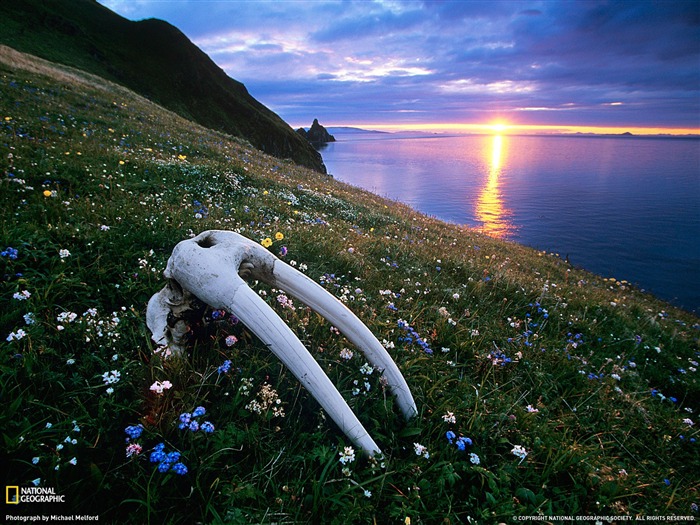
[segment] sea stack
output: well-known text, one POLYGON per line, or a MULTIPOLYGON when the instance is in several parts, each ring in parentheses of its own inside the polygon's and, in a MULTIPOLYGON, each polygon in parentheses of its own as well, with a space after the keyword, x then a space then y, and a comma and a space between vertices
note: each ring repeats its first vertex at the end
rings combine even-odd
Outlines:
POLYGON ((318 119, 314 119, 313 123, 308 132, 303 128, 299 128, 296 133, 298 133, 312 143, 320 143, 335 142, 335 138, 330 134, 328 132, 323 126, 319 124, 318 119))

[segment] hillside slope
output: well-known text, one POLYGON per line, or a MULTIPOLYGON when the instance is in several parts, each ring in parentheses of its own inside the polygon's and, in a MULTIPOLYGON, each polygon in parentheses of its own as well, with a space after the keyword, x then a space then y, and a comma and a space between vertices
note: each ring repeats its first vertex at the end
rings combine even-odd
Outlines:
POLYGON ((289 158, 300 164, 325 174, 325 169, 320 154, 277 115, 251 96, 243 84, 232 79, 175 27, 163 21, 154 19, 132 22, 116 14, 93 0, 11 0, 0 2, 0 42, 16 49, 54 61, 76 67, 122 84, 173 111, 204 126, 247 139, 252 145, 276 157, 289 158))
POLYGON ((5 505, 6 523, 39 515, 96 515, 100 523, 234 524, 488 524, 521 522, 523 516, 622 516, 600 522, 634 521, 634 516, 690 516, 697 520, 700 484, 698 344, 700 320, 621 282, 579 270, 558 257, 447 224, 292 163, 262 153, 243 141, 195 124, 110 81, 0 46, 0 403, 0 469, 8 486, 52 488, 66 503, 5 505), (379 371, 367 364, 361 352, 319 315, 281 290, 252 281, 248 285, 282 318, 305 345, 383 451, 384 457, 363 458, 302 386, 259 339, 231 312, 209 308, 191 318, 187 356, 178 359, 153 343, 145 323, 146 301, 166 284, 162 273, 176 243, 210 228, 232 230, 254 240, 325 288, 358 315, 396 361, 415 397, 419 415, 405 423, 379 371))

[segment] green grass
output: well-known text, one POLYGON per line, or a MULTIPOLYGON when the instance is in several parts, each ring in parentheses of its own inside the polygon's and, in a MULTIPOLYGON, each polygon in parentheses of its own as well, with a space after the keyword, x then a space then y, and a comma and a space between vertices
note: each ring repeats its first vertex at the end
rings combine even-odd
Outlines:
POLYGON ((104 523, 407 523, 497 523, 518 515, 691 515, 698 504, 698 319, 618 281, 575 269, 559 258, 441 222, 293 164, 268 157, 239 140, 200 127, 108 83, 67 69, 3 53, 0 63, 0 199, 1 205, 0 362, 2 467, 8 485, 53 487, 67 498, 65 506, 18 505, 17 513, 99 514, 104 523), (409 382, 420 416, 405 424, 375 373, 364 374, 362 354, 302 303, 283 309, 276 298, 283 292, 252 283, 312 352, 385 453, 381 458, 339 462, 348 441, 295 379, 245 327, 208 310, 194 324, 187 358, 164 358, 152 342, 145 324, 145 302, 165 284, 162 271, 175 243, 206 229, 232 229, 257 241, 283 233, 269 249, 297 267, 346 303, 387 347, 409 382), (161 473, 149 458, 157 444, 180 453, 188 474, 161 473), (178 429, 179 415, 201 405, 216 429, 212 434, 178 429), (126 457, 125 427, 142 424, 141 453, 126 457), (431 355, 401 325, 401 319, 433 350, 431 355), (167 380, 174 385, 158 396, 149 387, 167 380), (463 452, 454 443, 460 435, 472 441, 463 452), (265 390, 281 404, 266 405, 261 393, 265 390), (118 382, 104 383, 112 370, 120 373, 118 382), (528 453, 522 460, 511 451, 518 445, 528 453), (226 359, 232 361, 229 373, 217 372, 226 359))
POLYGON ((277 115, 250 95, 243 84, 232 79, 175 27, 161 20, 149 19, 136 22, 125 19, 93 0, 24 0, 0 3, 0 42, 13 48, 55 62, 79 68, 123 85, 175 112, 204 126, 244 138, 256 147, 280 158, 291 158, 298 163, 324 173, 325 169, 320 154, 277 115))

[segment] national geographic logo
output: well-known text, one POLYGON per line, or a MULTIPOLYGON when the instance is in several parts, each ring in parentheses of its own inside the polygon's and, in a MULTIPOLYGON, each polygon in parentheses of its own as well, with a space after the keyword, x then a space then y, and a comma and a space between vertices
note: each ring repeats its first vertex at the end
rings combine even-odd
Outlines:
POLYGON ((30 487, 6 486, 6 504, 17 505, 21 503, 65 503, 65 495, 56 494, 54 487, 30 487))

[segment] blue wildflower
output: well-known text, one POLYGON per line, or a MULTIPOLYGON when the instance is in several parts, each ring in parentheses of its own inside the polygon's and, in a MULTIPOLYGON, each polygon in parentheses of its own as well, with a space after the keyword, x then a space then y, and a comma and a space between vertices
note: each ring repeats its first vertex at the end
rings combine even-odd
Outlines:
POLYGON ((185 475, 188 471, 187 467, 182 463, 176 463, 176 464, 172 466, 172 471, 179 475, 185 475))
POLYGON ((189 425, 189 430, 193 432, 196 432, 198 429, 199 431, 199 424, 197 421, 193 420, 192 420, 189 425))
POLYGON ((229 373, 232 363, 230 360, 225 360, 223 364, 219 366, 217 370, 219 374, 225 373, 229 373))
POLYGON ((172 463, 178 462, 181 456, 180 452, 174 451, 173 452, 169 452, 166 456, 165 462, 172 463))
POLYGON ((209 421, 205 421, 200 427, 201 430, 206 433, 213 433, 215 428, 213 424, 209 421))
POLYGON ((18 250, 14 248, 10 247, 7 247, 6 249, 1 252, 0 251, 0 256, 5 257, 7 257, 12 260, 16 260, 18 257, 18 250))
POLYGON ((182 429, 186 428, 190 423, 191 421, 191 414, 189 413, 182 413, 179 417, 180 421, 179 428, 182 429))
POLYGON ((447 431, 445 435, 446 438, 450 444, 453 444, 453 442, 456 437, 455 433, 452 431, 447 431))
POLYGON ((472 440, 470 438, 466 438, 461 436, 459 437, 456 443, 458 450, 463 451, 465 450, 467 445, 471 445, 472 444, 472 440))
POLYGON ((143 431, 143 426, 141 425, 138 425, 134 426, 129 426, 125 428, 125 432, 130 439, 138 439, 141 435, 143 431))
POLYGON ((154 463, 158 463, 163 461, 166 457, 166 454, 161 450, 154 450, 150 455, 150 461, 154 463))
POLYGON ((171 467, 170 463, 164 461, 164 462, 159 463, 158 467, 157 467, 159 472, 164 473, 168 471, 171 467))

